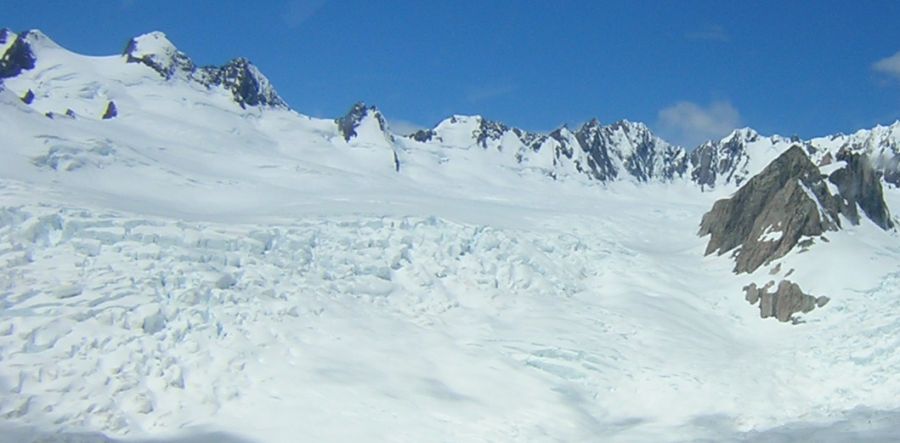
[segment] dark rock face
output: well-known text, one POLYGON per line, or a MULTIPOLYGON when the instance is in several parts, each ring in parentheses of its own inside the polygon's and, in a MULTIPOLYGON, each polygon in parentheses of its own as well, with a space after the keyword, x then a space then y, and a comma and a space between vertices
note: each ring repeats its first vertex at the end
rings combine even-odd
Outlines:
POLYGON ((783 322, 792 321, 797 324, 796 313, 807 313, 818 307, 822 307, 830 300, 826 297, 816 297, 804 293, 797 284, 783 279, 774 292, 768 292, 774 285, 774 281, 771 281, 763 287, 758 288, 756 284, 750 284, 744 288, 746 300, 752 305, 759 302, 760 314, 761 318, 773 317, 783 322))
POLYGON ((884 201, 880 178, 866 155, 842 151, 837 154, 837 160, 846 162, 847 166, 832 173, 829 177, 829 181, 836 185, 846 204, 846 208, 843 212, 857 224, 859 219, 856 209, 857 205, 862 209, 866 216, 883 229, 889 229, 894 226, 887 206, 884 201))
POLYGON ((15 37, 15 33, 14 33, 8 28, 4 28, 0 29, 0 44, 6 44, 10 39, 14 39, 15 37))
POLYGON ((733 131, 730 137, 722 141, 712 141, 704 143, 691 152, 690 158, 691 170, 691 179, 702 187, 715 187, 718 177, 724 177, 724 182, 733 182, 739 186, 745 178, 737 175, 738 168, 748 157, 746 150, 746 144, 759 140, 759 135, 754 131, 747 129, 733 131))
MULTIPOLYGON (((487 140, 496 140, 502 137, 504 133, 511 129, 505 124, 488 120, 481 118, 480 121, 479 127, 476 131, 475 135, 477 143, 484 148, 487 148, 487 140)), ((518 130, 517 136, 521 137, 522 131, 518 130)))
POLYGON ((588 155, 587 166, 590 174, 594 178, 601 181, 607 181, 615 179, 618 175, 618 171, 613 164, 609 154, 608 146, 604 141, 602 134, 602 127, 597 119, 593 119, 582 127, 575 135, 579 143, 588 155))
POLYGON ((30 88, 21 99, 23 103, 28 104, 28 105, 32 104, 35 98, 35 94, 34 93, 30 88))
POLYGON ((683 149, 669 145, 658 138, 644 124, 621 121, 603 127, 597 120, 593 120, 576 131, 575 136, 581 147, 588 155, 586 172, 595 179, 603 181, 616 179, 620 175, 629 175, 642 182, 657 180, 667 181, 683 175, 688 168, 687 157, 683 149), (622 171, 616 164, 622 164, 622 171))
POLYGON ((433 139, 436 134, 434 130, 419 130, 409 136, 416 141, 423 142, 427 142, 433 139))
POLYGON ((717 201, 710 212, 703 216, 699 234, 711 236, 705 254, 716 252, 720 254, 737 249, 735 273, 751 272, 771 260, 782 257, 795 246, 802 237, 819 236, 826 231, 839 229, 840 199, 831 195, 818 169, 809 159, 799 146, 794 146, 780 156, 735 193, 731 198, 717 201))
POLYGON ((13 43, 7 50, 0 60, 0 78, 9 78, 17 76, 23 71, 34 69, 36 61, 36 58, 27 40, 32 31, 19 35, 13 43))
POLYGON ((237 103, 243 108, 250 106, 261 106, 281 108, 287 108, 287 105, 257 68, 245 58, 238 58, 221 67, 208 67, 202 68, 205 74, 202 81, 207 87, 222 86, 232 92, 237 103))
POLYGON ((106 120, 111 119, 117 117, 118 113, 117 108, 114 102, 110 101, 108 104, 106 109, 102 117, 102 119, 106 120))
POLYGON ((189 81, 196 81, 208 88, 222 87, 231 92, 236 103, 243 108, 261 106, 259 107, 288 108, 286 102, 279 96, 266 77, 246 58, 237 58, 222 66, 210 66, 198 68, 188 56, 174 47, 162 33, 154 32, 131 39, 123 52, 127 63, 139 63, 149 67, 168 80, 179 77, 189 81))
POLYGON ((167 79, 173 78, 178 72, 182 72, 187 76, 194 72, 195 68, 193 61, 187 55, 173 47, 170 54, 137 54, 138 50, 139 42, 138 38, 133 38, 129 42, 123 52, 127 63, 140 63, 149 67, 167 79))
POLYGON ((357 136, 356 128, 359 126, 363 119, 370 115, 376 119, 382 132, 386 132, 386 124, 383 117, 376 107, 367 107, 363 102, 357 102, 345 116, 335 120, 339 130, 345 141, 350 141, 352 138, 357 136))

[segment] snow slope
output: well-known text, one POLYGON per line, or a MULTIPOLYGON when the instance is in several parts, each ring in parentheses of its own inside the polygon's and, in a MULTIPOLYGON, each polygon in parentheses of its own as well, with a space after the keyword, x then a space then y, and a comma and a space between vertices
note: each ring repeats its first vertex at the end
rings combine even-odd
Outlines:
MULTIPOLYGON (((33 33, 36 67, 4 81, 0 106, 0 282, 0 441, 796 441, 886 441, 900 435, 900 380, 893 376, 900 362, 900 247, 896 235, 867 222, 827 236, 829 240, 749 275, 733 276, 729 257, 704 257, 705 239, 695 236, 701 215, 734 187, 730 180, 705 193, 687 179, 597 181, 578 171, 590 155, 575 148, 579 136, 565 128, 541 138, 472 117, 457 116, 437 126, 427 141, 388 134, 376 110, 363 107, 350 124, 357 135, 347 138, 339 122, 309 118, 281 106, 249 105, 230 86, 165 75, 125 56, 86 57, 66 51, 41 34, 33 33), (743 285, 788 274, 810 292, 832 300, 793 326, 758 319, 758 309, 742 300, 743 285), (120 114, 110 121, 99 118, 111 100, 120 114), (30 106, 19 100, 29 89, 36 94, 30 106)), ((633 124, 595 128, 595 153, 646 152, 645 163, 609 156, 616 168, 661 172, 660 152, 687 159, 676 151, 645 150, 652 135, 633 124)), ((900 191, 889 188, 889 207, 900 208, 900 191)), ((753 159, 744 170, 749 175, 764 161, 753 159)))

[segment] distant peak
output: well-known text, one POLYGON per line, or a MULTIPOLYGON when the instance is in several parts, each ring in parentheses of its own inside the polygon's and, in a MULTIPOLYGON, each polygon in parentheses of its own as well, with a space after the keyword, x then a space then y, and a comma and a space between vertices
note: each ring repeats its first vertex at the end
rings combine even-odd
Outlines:
POLYGON ((369 118, 375 119, 381 132, 386 134, 386 130, 387 126, 384 118, 378 109, 374 106, 368 106, 363 102, 357 102, 351 108, 345 116, 335 120, 339 130, 345 141, 350 141, 352 138, 357 136, 357 129, 363 122, 369 118))
POLYGON ((62 47, 55 42, 51 38, 41 31, 37 29, 30 29, 18 35, 17 38, 27 42, 31 47, 36 49, 49 48, 54 49, 62 47))
POLYGON ((611 125, 614 128, 619 128, 634 129, 638 131, 645 132, 650 132, 648 127, 642 122, 633 122, 626 119, 622 119, 611 125))
POLYGON ((379 112, 376 106, 368 106, 364 101, 359 101, 354 104, 349 111, 347 115, 355 115, 361 117, 370 112, 379 112))
POLYGON ((173 53, 177 51, 175 45, 170 41, 165 33, 160 31, 152 31, 132 38, 129 43, 129 46, 135 46, 130 49, 126 49, 125 53, 143 52, 152 53, 166 52, 173 53))
POLYGON ((760 138, 760 134, 753 129, 748 127, 743 128, 735 129, 727 136, 722 140, 738 140, 750 142, 755 141, 760 138))
POLYGON ((187 55, 178 50, 163 32, 155 31, 132 38, 128 43, 123 53, 128 63, 141 63, 153 69, 166 79, 170 79, 178 72, 190 73, 195 69, 194 64, 187 55))
MULTIPOLYGON (((8 78, 17 76, 23 71, 34 69, 37 61, 37 54, 42 50, 60 48, 57 44, 39 30, 28 30, 21 34, 16 36, 11 44, 5 43, 6 49, 0 60, 0 78, 8 78)), ((8 33, 6 35, 7 39, 16 34, 8 33)))
POLYGON ((454 114, 443 121, 452 124, 466 123, 473 122, 477 123, 482 121, 484 118, 480 115, 470 115, 454 114))
POLYGON ((598 128, 602 126, 600 121, 596 118, 591 118, 590 120, 586 122, 581 126, 580 130, 583 130, 593 128, 598 128))
POLYGON ((288 108, 287 104, 278 94, 267 77, 254 65, 246 58, 240 57, 232 60, 221 67, 207 67, 202 69, 204 78, 203 83, 209 85, 220 85, 232 92, 237 103, 243 108, 250 106, 265 106, 275 108, 288 108))

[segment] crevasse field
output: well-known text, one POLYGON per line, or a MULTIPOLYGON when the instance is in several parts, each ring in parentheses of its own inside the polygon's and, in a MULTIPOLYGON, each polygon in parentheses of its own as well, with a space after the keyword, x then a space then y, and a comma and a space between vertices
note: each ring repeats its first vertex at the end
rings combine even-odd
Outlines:
MULTIPOLYGON (((650 184, 592 182, 516 167, 508 152, 402 145, 394 151, 369 127, 351 144, 339 139, 332 121, 311 119, 289 111, 243 111, 217 92, 166 82, 144 67, 121 63, 120 57, 84 58, 47 44, 37 70, 8 82, 0 95, 0 126, 4 133, 0 171, 0 441, 152 441, 156 442, 431 441, 888 441, 900 439, 900 247, 896 232, 883 232, 869 222, 827 236, 830 241, 780 259, 781 269, 813 294, 831 297, 829 304, 806 315, 798 326, 760 319, 758 309, 743 300, 742 286, 771 278, 769 266, 752 275, 734 276, 729 257, 704 257, 705 239, 695 236, 701 216, 734 187, 704 193, 687 181, 650 184), (115 120, 45 118, 44 112, 69 108, 86 115, 100 113, 110 97, 116 100, 121 115, 115 120), (50 98, 25 106, 15 89, 39 84, 50 98), (393 151, 400 156, 401 172, 393 170, 393 151)), ((900 191, 886 189, 889 206, 900 211, 900 191)))

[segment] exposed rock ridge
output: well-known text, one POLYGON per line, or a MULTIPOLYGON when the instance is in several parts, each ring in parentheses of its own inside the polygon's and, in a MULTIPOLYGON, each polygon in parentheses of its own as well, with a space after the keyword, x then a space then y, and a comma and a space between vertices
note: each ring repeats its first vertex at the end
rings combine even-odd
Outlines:
POLYGON ((237 58, 221 66, 207 66, 198 68, 188 56, 176 48, 162 32, 152 32, 131 39, 123 52, 126 62, 145 64, 167 80, 175 78, 198 82, 208 88, 222 87, 232 94, 236 103, 243 108, 256 106, 276 108, 288 108, 287 104, 278 94, 267 78, 246 58, 237 58))
POLYGON ((242 108, 249 106, 259 106, 277 108, 288 108, 287 103, 279 96, 270 82, 250 61, 244 58, 237 58, 220 67, 213 66, 201 68, 204 75, 197 78, 208 87, 221 86, 232 92, 235 99, 242 108))
POLYGON ((451 131, 458 136, 459 131, 467 132, 469 141, 462 143, 500 151, 512 152, 517 162, 525 164, 537 154, 549 151, 552 161, 552 168, 546 173, 554 175, 561 164, 571 164, 575 173, 596 181, 609 181, 631 178, 641 182, 657 181, 669 181, 684 176, 688 168, 688 155, 684 149, 669 144, 652 133, 645 125, 624 120, 608 125, 602 125, 595 118, 573 132, 564 126, 546 134, 526 131, 480 117, 454 116, 443 121, 432 129, 418 131, 408 136, 412 140, 423 143, 446 144, 451 137, 447 136, 451 131))
POLYGON ((753 177, 730 198, 717 201, 709 212, 703 216, 699 232, 700 236, 711 235, 705 254, 716 252, 720 254, 735 250, 735 273, 752 272, 762 265, 785 255, 804 237, 817 237, 828 231, 833 231, 841 228, 839 214, 849 214, 848 205, 839 197, 831 194, 821 172, 810 160, 800 146, 794 146, 778 157, 759 174, 753 177))

